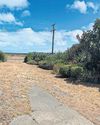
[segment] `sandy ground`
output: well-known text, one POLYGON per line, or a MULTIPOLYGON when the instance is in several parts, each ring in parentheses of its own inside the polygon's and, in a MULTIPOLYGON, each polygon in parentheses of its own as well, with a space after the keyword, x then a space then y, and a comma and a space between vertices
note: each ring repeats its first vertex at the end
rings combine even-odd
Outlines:
POLYGON ((29 99, 27 94, 31 87, 35 84, 46 90, 54 96, 61 102, 76 110, 84 116, 93 122, 97 125, 100 125, 100 85, 95 85, 95 86, 88 84, 86 87, 86 84, 78 84, 71 83, 65 80, 66 79, 56 78, 54 74, 51 73, 51 71, 48 71, 37 68, 37 66, 28 65, 20 62, 7 62, 5 63, 0 63, 0 125, 8 125, 12 118, 18 116, 18 115, 29 114, 31 113, 31 109, 29 99))

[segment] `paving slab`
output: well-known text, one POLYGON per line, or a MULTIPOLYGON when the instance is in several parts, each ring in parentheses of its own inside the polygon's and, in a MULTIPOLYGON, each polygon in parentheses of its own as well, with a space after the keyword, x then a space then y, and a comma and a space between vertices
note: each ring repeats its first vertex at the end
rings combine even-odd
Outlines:
POLYGON ((27 115, 22 115, 24 116, 19 116, 16 118, 14 118, 10 124, 11 125, 37 125, 37 123, 33 120, 31 116, 27 115))
POLYGON ((11 123, 9 124, 12 125, 95 125, 88 120, 82 116, 77 112, 62 104, 56 99, 46 91, 45 91, 40 88, 36 86, 33 86, 30 91, 29 93, 30 105, 31 103, 32 113, 31 112, 30 116, 26 115, 17 117, 18 118, 13 119, 11 123))
POLYGON ((36 120, 39 125, 93 125, 93 123, 92 123, 88 120, 82 116, 77 112, 73 110, 68 107, 67 107, 60 103, 60 102, 47 92, 36 86, 32 86, 34 87, 32 88, 29 94, 32 110, 33 111, 32 114, 32 118, 36 120))

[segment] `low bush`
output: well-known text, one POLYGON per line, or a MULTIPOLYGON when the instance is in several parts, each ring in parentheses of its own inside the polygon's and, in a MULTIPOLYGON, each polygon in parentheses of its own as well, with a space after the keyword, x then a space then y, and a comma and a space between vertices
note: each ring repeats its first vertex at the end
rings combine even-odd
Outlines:
POLYGON ((31 60, 27 62, 27 64, 34 65, 38 65, 38 63, 36 61, 32 60, 31 60))
POLYGON ((65 65, 61 67, 60 66, 59 73, 60 75, 64 77, 69 78, 71 75, 71 65, 65 65))
POLYGON ((37 66, 39 62, 43 60, 45 60, 45 59, 48 54, 46 53, 32 52, 34 53, 31 53, 27 54, 27 55, 24 60, 24 62, 30 64, 34 64, 32 65, 37 64, 37 66))
POLYGON ((62 57, 63 53, 57 53, 53 55, 50 54, 47 56, 46 57, 43 61, 39 63, 39 67, 45 69, 50 70, 54 70, 52 69, 57 70, 55 68, 60 66, 55 66, 56 64, 59 65, 65 62, 64 61, 63 58, 65 57, 62 57))
POLYGON ((6 57, 4 53, 0 51, 0 62, 4 62, 7 61, 6 57))
POLYGON ((81 76, 83 72, 83 67, 79 66, 72 66, 71 69, 71 77, 76 79, 80 79, 81 76))
POLYGON ((25 56, 24 61, 24 63, 27 63, 28 62, 28 58, 29 57, 25 56))
POLYGON ((39 65, 40 68, 49 69, 53 69, 54 65, 56 64, 65 63, 66 57, 66 52, 61 53, 61 52, 54 54, 53 55, 49 53, 43 53, 33 52, 35 53, 31 53, 27 54, 27 55, 24 60, 25 63, 31 64, 35 65, 33 64, 38 65, 39 65))
POLYGON ((79 66, 75 65, 77 66, 73 65, 65 65, 61 67, 60 66, 59 73, 60 75, 64 77, 69 78, 80 79, 81 76, 83 72, 83 67, 79 66))
POLYGON ((33 57, 32 53, 28 53, 26 57, 24 58, 24 62, 27 63, 33 60, 33 57))
POLYGON ((82 81, 87 82, 96 83, 100 83, 100 74, 98 73, 97 75, 97 72, 92 72, 91 70, 91 72, 85 69, 82 74, 81 79, 82 81))
POLYGON ((66 61, 66 52, 60 53, 62 52, 57 52, 59 53, 56 53, 52 55, 49 55, 44 59, 50 62, 52 62, 50 61, 54 62, 54 64, 61 63, 65 63, 66 61))
POLYGON ((60 68, 64 66, 65 64, 62 63, 58 63, 54 65, 53 68, 53 73, 59 74, 59 72, 60 68))
POLYGON ((54 65, 52 62, 41 61, 39 64, 39 67, 43 69, 50 70, 52 70, 54 65))

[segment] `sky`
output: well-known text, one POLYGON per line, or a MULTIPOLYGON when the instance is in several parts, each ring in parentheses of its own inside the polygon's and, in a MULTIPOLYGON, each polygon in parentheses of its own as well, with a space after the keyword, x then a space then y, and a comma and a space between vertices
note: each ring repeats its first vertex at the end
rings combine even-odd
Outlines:
POLYGON ((94 22, 97 18, 100 18, 100 0, 4 0, 0 1, 0 50, 5 52, 24 53, 36 51, 37 52, 51 52, 52 40, 52 34, 51 29, 52 31, 52 27, 51 25, 55 23, 56 24, 55 41, 55 52, 62 51, 64 51, 69 48, 74 44, 78 44, 78 39, 77 41, 76 36, 78 33, 81 37, 83 31, 86 30, 92 29, 94 22))

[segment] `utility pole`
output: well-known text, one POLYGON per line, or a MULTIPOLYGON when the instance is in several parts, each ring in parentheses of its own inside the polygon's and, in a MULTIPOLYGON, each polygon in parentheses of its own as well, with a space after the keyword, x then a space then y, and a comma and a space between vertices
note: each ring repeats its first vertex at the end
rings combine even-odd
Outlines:
POLYGON ((54 54, 54 42, 55 36, 55 32, 56 28, 55 30, 55 24, 53 24, 52 27, 53 28, 52 31, 53 35, 52 36, 52 54, 54 54))

